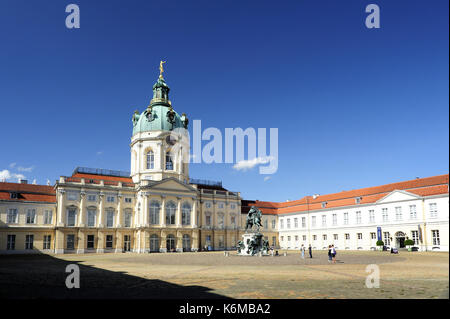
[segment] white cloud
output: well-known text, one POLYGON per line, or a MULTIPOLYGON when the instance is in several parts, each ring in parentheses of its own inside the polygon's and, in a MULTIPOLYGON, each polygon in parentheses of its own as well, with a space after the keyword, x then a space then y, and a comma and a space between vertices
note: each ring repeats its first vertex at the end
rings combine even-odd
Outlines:
POLYGON ((32 184, 36 185, 37 184, 37 180, 35 179, 34 178, 32 184))
POLYGON ((246 171, 251 169, 258 165, 263 164, 267 164, 273 158, 269 157, 258 157, 251 160, 244 160, 240 161, 233 166, 233 169, 237 170, 241 170, 246 171))
POLYGON ((272 178, 270 176, 266 176, 265 178, 264 176, 264 182, 272 178))
POLYGON ((14 168, 15 167, 17 163, 15 161, 13 164, 12 162, 9 166, 10 168, 14 168))
POLYGON ((95 154, 100 155, 104 154, 103 153, 103 151, 99 151, 95 154))
POLYGON ((18 174, 12 173, 8 170, 5 169, 5 170, 0 171, 0 181, 6 180, 5 181, 13 179, 25 179, 25 176, 22 174, 18 174))
POLYGON ((34 165, 29 167, 25 167, 19 166, 17 169, 18 171, 23 172, 31 172, 35 167, 34 165))

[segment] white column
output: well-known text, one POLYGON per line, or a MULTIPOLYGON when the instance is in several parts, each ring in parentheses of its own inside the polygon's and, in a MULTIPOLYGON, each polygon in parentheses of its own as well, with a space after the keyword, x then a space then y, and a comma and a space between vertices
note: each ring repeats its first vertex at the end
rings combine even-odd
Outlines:
POLYGON ((160 222, 160 226, 162 227, 166 227, 165 220, 165 200, 166 196, 165 195, 161 195, 161 199, 160 222))
POLYGON ((117 211, 116 227, 119 228, 121 227, 122 221, 122 197, 123 197, 120 193, 118 196, 118 204, 117 208, 118 212, 117 211))
POLYGON ((197 199, 195 198, 193 198, 192 212, 191 217, 191 224, 193 228, 196 228, 197 226, 196 222, 197 220, 197 199))
POLYGON ((175 222, 176 223, 176 227, 181 227, 181 197, 177 197, 177 206, 175 222))
POLYGON ((58 211, 57 220, 57 226, 64 227, 65 221, 64 210, 65 212, 65 204, 64 197, 65 191, 63 190, 59 190, 58 193, 58 204, 57 213, 58 211))
POLYGON ((142 210, 143 216, 143 221, 144 227, 148 227, 149 221, 148 219, 149 215, 149 209, 148 202, 149 204, 148 195, 145 194, 144 197, 142 210))
POLYGON ((104 210, 104 195, 105 194, 101 193, 99 195, 99 213, 98 220, 97 224, 99 228, 105 227, 103 226, 104 210))
POLYGON ((81 191, 80 194, 80 212, 79 221, 78 223, 79 227, 85 227, 85 199, 86 193, 83 191, 81 191))

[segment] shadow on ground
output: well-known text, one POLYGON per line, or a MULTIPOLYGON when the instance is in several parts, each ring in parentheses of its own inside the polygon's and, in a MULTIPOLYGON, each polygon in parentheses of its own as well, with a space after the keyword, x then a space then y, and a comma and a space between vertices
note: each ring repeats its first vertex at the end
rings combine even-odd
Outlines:
POLYGON ((78 261, 67 261, 44 254, 36 255, 6 255, 0 256, 0 299, 131 299, 206 299, 229 298, 210 292, 209 288, 201 286, 182 286, 160 280, 142 278, 130 275, 123 272, 115 272, 82 264, 78 261), (67 288, 65 282, 70 273, 66 273, 66 267, 70 264, 78 264, 80 271, 80 288, 67 288))

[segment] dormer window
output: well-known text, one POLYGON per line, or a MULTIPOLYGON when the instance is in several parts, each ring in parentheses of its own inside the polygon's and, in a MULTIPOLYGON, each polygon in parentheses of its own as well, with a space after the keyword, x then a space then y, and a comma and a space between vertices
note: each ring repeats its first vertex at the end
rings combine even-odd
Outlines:
POLYGON ((11 192, 13 193, 10 193, 10 199, 18 199, 18 196, 19 194, 15 192, 11 192))
POLYGON ((327 202, 322 202, 321 204, 322 208, 325 208, 327 204, 327 202))
POLYGON ((358 204, 360 204, 362 197, 356 197, 355 199, 355 203, 358 204))

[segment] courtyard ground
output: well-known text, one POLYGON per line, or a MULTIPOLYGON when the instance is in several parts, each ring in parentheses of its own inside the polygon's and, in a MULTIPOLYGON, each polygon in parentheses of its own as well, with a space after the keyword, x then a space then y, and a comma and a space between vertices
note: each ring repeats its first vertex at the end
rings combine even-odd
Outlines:
POLYGON ((221 252, 212 252, 153 254, 137 254, 131 253, 113 254, 53 255, 0 255, 0 298, 179 298, 338 298, 449 298, 449 254, 442 252, 412 252, 402 251, 398 255, 377 251, 338 251, 337 264, 328 264, 326 251, 315 251, 312 258, 301 259, 298 252, 289 251, 286 256, 242 257, 233 252, 227 257, 221 252), (80 289, 67 289, 65 285, 66 276, 70 275, 64 271, 67 264, 77 264, 80 268, 80 289), (366 288, 366 267, 370 264, 377 264, 380 270, 380 288, 366 288))

